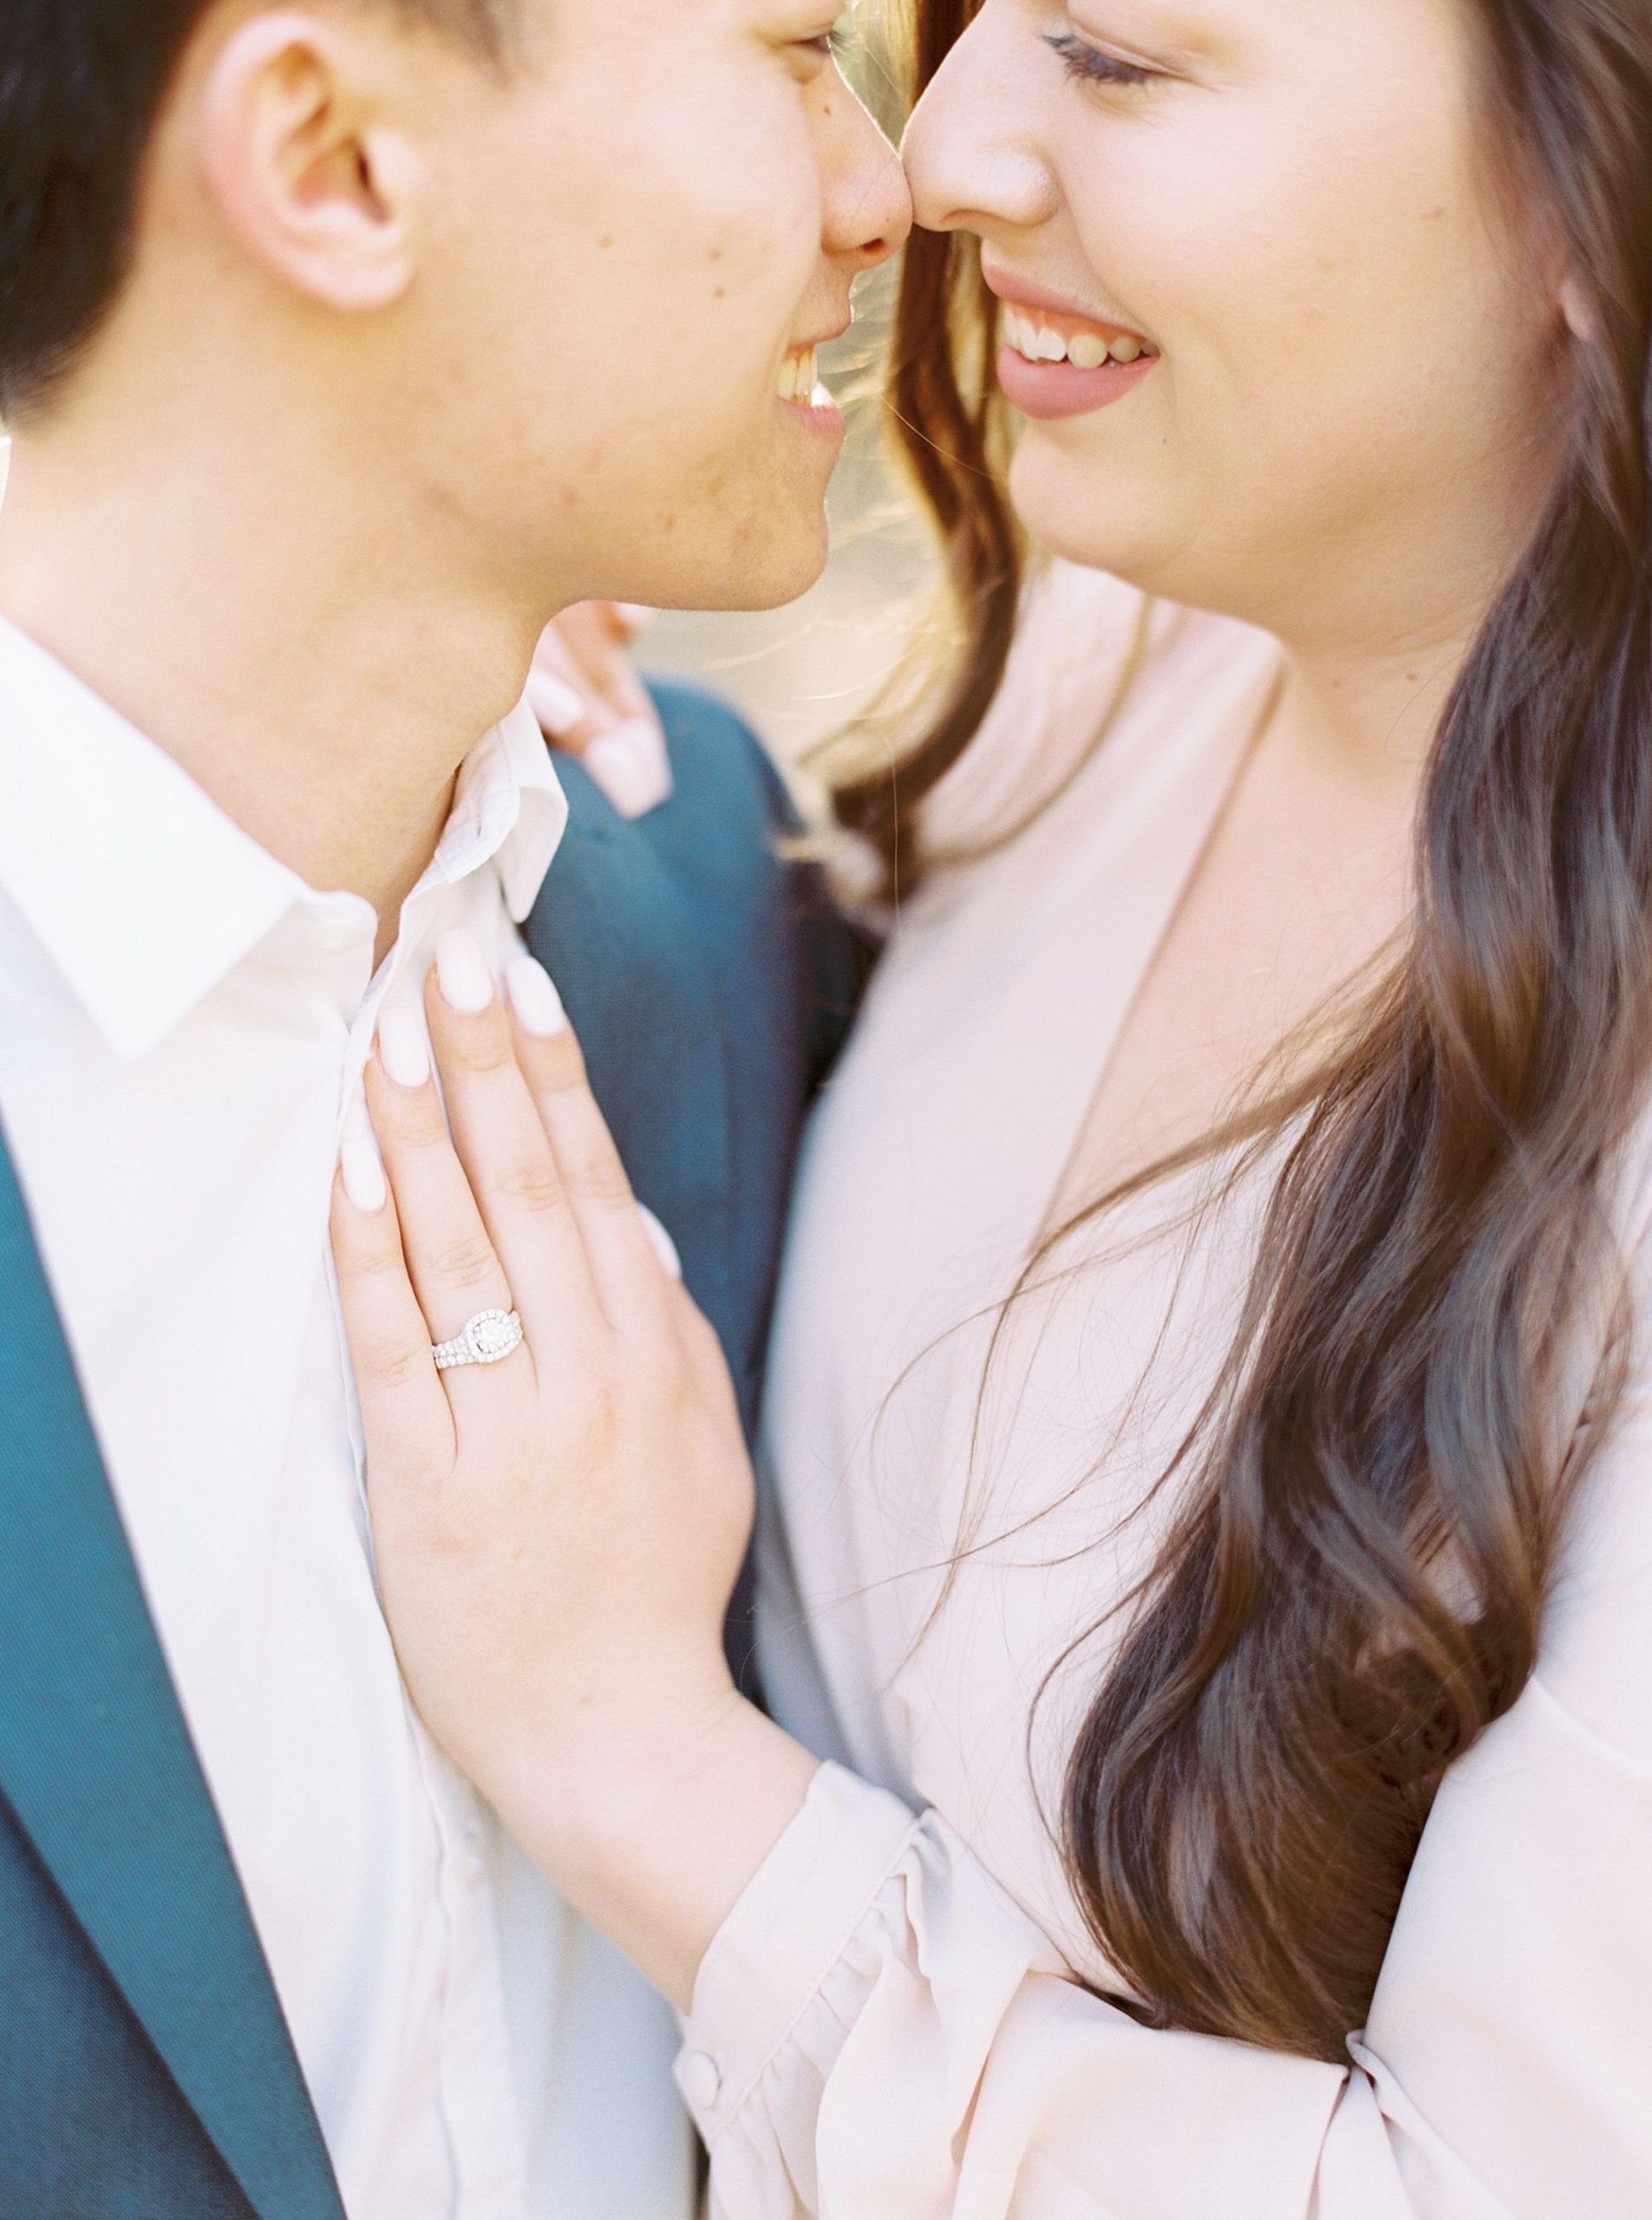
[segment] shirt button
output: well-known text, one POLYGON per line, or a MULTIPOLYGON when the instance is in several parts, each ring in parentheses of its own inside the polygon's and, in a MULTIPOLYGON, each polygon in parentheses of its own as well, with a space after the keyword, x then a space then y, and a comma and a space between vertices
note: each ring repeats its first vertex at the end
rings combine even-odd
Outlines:
POLYGON ((697 2112, 708 2112, 715 2105, 722 2092, 722 2073, 716 2060, 707 2054, 695 2052, 684 2056, 678 2068, 679 2086, 689 2106, 697 2112))

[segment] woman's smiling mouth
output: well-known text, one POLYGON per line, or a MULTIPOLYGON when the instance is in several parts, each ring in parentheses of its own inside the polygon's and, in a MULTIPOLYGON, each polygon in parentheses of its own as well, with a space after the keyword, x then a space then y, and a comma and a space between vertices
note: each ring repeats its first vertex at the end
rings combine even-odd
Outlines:
POLYGON ((1160 358, 1159 348, 1145 335, 1062 306, 1040 290, 998 273, 989 273, 988 284, 1006 305, 997 365, 1000 385, 1010 404, 1029 417, 1048 421, 1090 413, 1120 399, 1145 379, 1160 358))

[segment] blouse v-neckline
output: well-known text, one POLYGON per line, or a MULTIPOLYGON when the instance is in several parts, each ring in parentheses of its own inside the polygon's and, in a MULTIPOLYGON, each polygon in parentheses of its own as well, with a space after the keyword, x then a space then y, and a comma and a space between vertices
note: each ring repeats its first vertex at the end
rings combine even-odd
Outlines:
MULTIPOLYGON (((996 1279, 1019 1273, 1057 1219, 1093 1111, 1137 1004, 1235 793, 1279 682, 1278 648, 1258 634, 1235 652, 1235 628, 1211 624, 1148 666, 1094 757, 1051 811, 999 857, 962 869, 973 883, 956 908, 945 879, 934 891, 944 954, 930 1015, 950 1032, 960 991, 990 998, 993 1071, 972 1110, 995 1156, 998 1234, 985 1267, 996 1279)), ((914 1002, 910 982, 898 1000, 909 1023, 914 1002)), ((925 950, 916 946, 906 954, 923 968, 925 950)))
POLYGON ((1061 1228, 1098 1196, 1151 1170, 1151 1156, 1099 1177, 1085 1178, 1081 1166, 1133 1023, 1192 899, 1202 873, 1231 816, 1247 773, 1276 717, 1283 683, 1283 668, 1275 663, 1255 710, 1234 720, 1227 749, 1213 748, 1211 767, 1222 774, 1211 780, 1208 807, 1201 819, 1192 812, 1190 834, 1166 889, 1166 901, 1119 1009, 1117 1019, 1101 1045, 1094 1080, 1033 1242, 1040 1248, 1059 1236, 1061 1228))

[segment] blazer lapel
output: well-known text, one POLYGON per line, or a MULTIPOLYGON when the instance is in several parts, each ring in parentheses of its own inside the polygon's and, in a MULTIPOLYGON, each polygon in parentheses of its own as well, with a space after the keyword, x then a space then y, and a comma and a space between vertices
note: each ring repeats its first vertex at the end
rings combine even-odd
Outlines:
POLYGON ((585 1054, 592 1084, 637 1193, 669 1231, 682 1256, 686 1283, 727 1343, 735 1334, 736 1291, 731 1282, 734 1217, 728 1055, 724 1022, 682 895, 642 832, 618 818, 578 762, 558 759, 558 772, 571 807, 563 843, 525 932, 531 946, 557 982, 585 1054))
POLYGON ((343 2220, 331 2168, 259 1944, 164 1661, 74 1371, 13 1168, 0 1138, 0 1511, 7 1548, 0 1570, 0 1788, 111 1975, 263 2220, 343 2220))

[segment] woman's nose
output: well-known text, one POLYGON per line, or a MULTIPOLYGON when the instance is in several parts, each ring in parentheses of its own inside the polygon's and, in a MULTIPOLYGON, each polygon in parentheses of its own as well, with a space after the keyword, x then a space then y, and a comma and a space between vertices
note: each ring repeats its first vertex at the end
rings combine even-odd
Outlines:
POLYGON ((839 125, 840 159, 831 168, 826 211, 826 248, 834 258, 852 263, 858 271, 872 269, 898 251, 911 233, 913 219, 911 197, 899 156, 846 84, 840 84, 833 93, 830 121, 839 125))
POLYGON ((1038 124, 1044 85, 1037 72, 1043 46, 1023 36, 1015 10, 984 8, 951 49, 919 101, 901 147, 917 224, 936 232, 1032 228, 1050 220, 1059 211, 1060 195, 1055 173, 1039 143, 1038 124))

